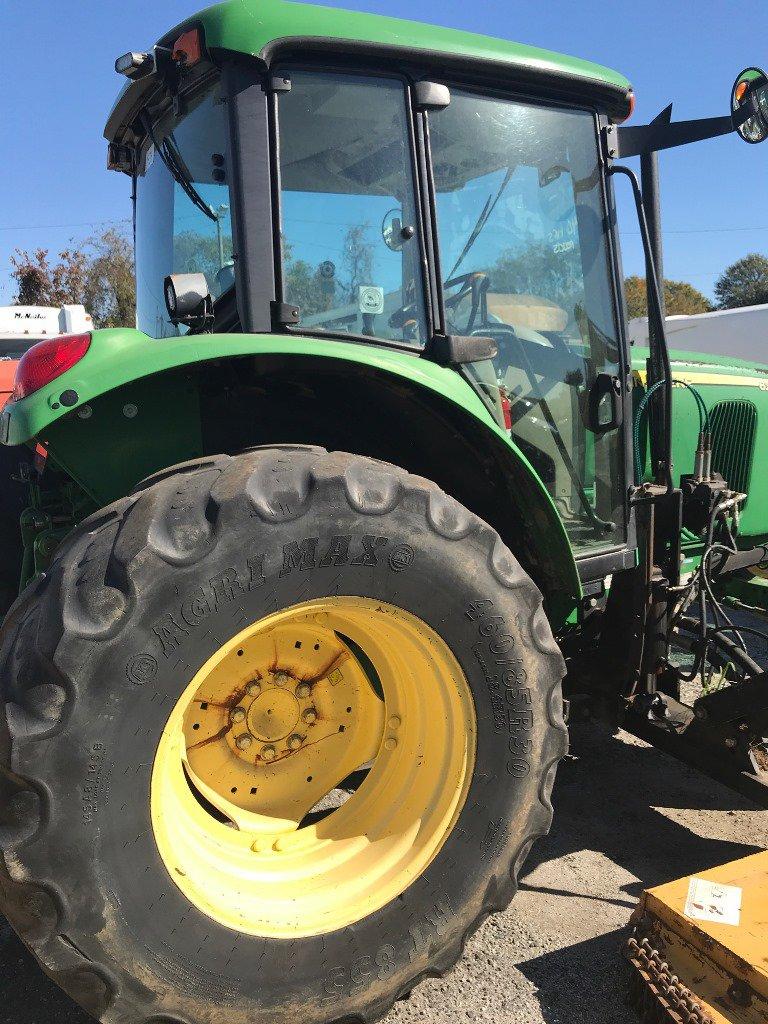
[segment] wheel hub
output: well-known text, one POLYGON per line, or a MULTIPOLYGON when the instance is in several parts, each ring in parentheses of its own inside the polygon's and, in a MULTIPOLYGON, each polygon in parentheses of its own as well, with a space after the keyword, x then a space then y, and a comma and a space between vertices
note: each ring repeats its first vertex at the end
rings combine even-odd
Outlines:
POLYGON ((293 732, 298 723, 302 708, 294 694, 278 686, 271 686, 252 700, 247 712, 247 723, 249 731, 256 739, 266 742, 283 739, 293 732))
POLYGON ((403 892, 437 853, 463 805, 474 763, 475 710, 465 677, 446 644, 425 623, 400 609, 364 598, 328 598, 293 607, 250 626, 213 655, 187 687, 167 723, 153 767, 152 820, 158 848, 172 878, 194 905, 228 927, 254 934, 284 936, 318 934, 360 919, 403 892))

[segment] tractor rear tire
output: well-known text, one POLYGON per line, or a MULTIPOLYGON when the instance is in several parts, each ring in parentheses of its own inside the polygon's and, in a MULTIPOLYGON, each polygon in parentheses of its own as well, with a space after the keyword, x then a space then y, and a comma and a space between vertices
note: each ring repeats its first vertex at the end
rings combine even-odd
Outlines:
MULTIPOLYGON (((560 685, 565 666, 533 583, 492 529, 431 483, 385 463, 311 447, 284 446, 198 460, 165 470, 81 524, 62 545, 50 569, 19 597, 0 632, 0 908, 50 976, 92 1015, 105 1021, 162 1024, 296 1024, 376 1020, 426 976, 440 976, 455 964, 466 941, 488 914, 505 908, 516 891, 517 874, 534 840, 551 827, 551 785, 567 744, 560 685), (313 755, 302 731, 269 743, 269 718, 255 715, 257 696, 268 686, 275 716, 308 689, 301 667, 321 646, 304 641, 316 628, 341 646, 343 674, 326 665, 327 677, 369 678, 368 708, 398 685, 408 708, 434 692, 415 733, 394 752, 415 749, 408 792, 428 794, 423 817, 447 799, 439 831, 412 841, 395 805, 381 837, 394 838, 408 877, 383 871, 372 840, 363 851, 378 878, 353 906, 309 883, 278 838, 268 850, 254 840, 254 879, 243 880, 243 899, 270 871, 291 896, 291 911, 263 887, 265 910, 232 925, 239 906, 226 857, 212 871, 210 893, 195 890, 188 829, 179 829, 161 799, 163 751, 190 680, 217 678, 233 689, 232 710, 217 711, 195 696, 182 728, 198 729, 198 709, 251 723, 262 754, 254 754, 250 735, 219 753, 238 777, 277 778, 272 758, 287 767, 313 755), (277 634, 299 638, 239 682, 232 676, 253 629, 255 649, 277 634), (371 649, 330 628, 346 613, 363 635, 370 621, 371 649), (439 771, 424 754, 432 736, 454 749, 439 771), (393 673, 377 660, 391 625, 393 673), (422 693, 402 690, 411 669, 422 693), (443 775, 457 792, 440 792, 443 775)), ((222 850, 243 837, 198 794, 190 814, 209 814, 222 850)), ((381 749, 393 752, 408 723, 386 708, 380 718, 381 749)), ((376 762, 357 793, 315 829, 321 841, 324 828, 374 785, 376 762)), ((369 800, 367 829, 379 827, 369 800)), ((317 711, 296 705, 306 724, 317 711)), ((215 856, 202 835, 201 856, 215 856)))

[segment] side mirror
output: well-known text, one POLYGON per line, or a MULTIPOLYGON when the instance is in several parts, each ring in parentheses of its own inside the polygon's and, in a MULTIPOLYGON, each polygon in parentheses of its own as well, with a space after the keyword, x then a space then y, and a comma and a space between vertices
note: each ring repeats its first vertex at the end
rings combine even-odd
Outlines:
POLYGON ((734 126, 739 135, 748 143, 754 144, 764 141, 768 136, 768 76, 759 68, 752 67, 744 70, 737 78, 732 90, 731 99, 731 109, 734 126))
POLYGON ((406 242, 415 236, 415 228, 410 225, 403 225, 402 218, 402 211, 396 208, 387 212, 383 218, 381 231, 384 242, 391 251, 398 252, 402 250, 406 242))
POLYGON ((183 324, 191 328, 203 328, 213 321, 213 303, 206 277, 203 273, 190 273, 186 274, 173 274, 166 277, 164 284, 164 295, 170 321, 176 326, 183 324))

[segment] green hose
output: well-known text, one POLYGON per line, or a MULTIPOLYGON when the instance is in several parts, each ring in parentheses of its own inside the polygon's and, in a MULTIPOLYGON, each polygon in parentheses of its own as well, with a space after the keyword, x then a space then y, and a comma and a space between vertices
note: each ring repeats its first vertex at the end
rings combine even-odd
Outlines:
MULTIPOLYGON (((639 404, 635 415, 633 435, 636 481, 639 485, 642 478, 642 465, 640 447, 640 424, 642 415, 652 395, 662 386, 666 383, 666 379, 662 379, 653 384, 646 392, 639 404)), ((691 392, 696 402, 699 415, 699 432, 700 436, 704 433, 709 434, 710 420, 706 405, 699 391, 685 381, 673 379, 671 383, 683 386, 691 392)))

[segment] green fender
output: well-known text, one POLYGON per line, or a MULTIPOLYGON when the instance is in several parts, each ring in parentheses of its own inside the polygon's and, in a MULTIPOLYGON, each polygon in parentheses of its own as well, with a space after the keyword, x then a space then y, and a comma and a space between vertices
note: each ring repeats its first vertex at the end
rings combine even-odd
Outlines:
POLYGON ((229 334, 153 339, 136 330, 121 328, 94 332, 89 350, 75 366, 31 396, 7 405, 0 418, 0 442, 10 446, 45 441, 51 458, 67 471, 100 507, 125 494, 145 475, 203 454, 198 393, 183 372, 184 368, 237 357, 290 356, 343 360, 389 374, 458 407, 483 433, 503 472, 524 485, 524 512, 534 544, 547 564, 550 582, 548 602, 550 616, 561 624, 573 613, 581 593, 577 568, 564 526, 547 490, 529 461, 495 420, 467 380, 454 369, 440 366, 416 354, 373 345, 297 336, 229 334))

